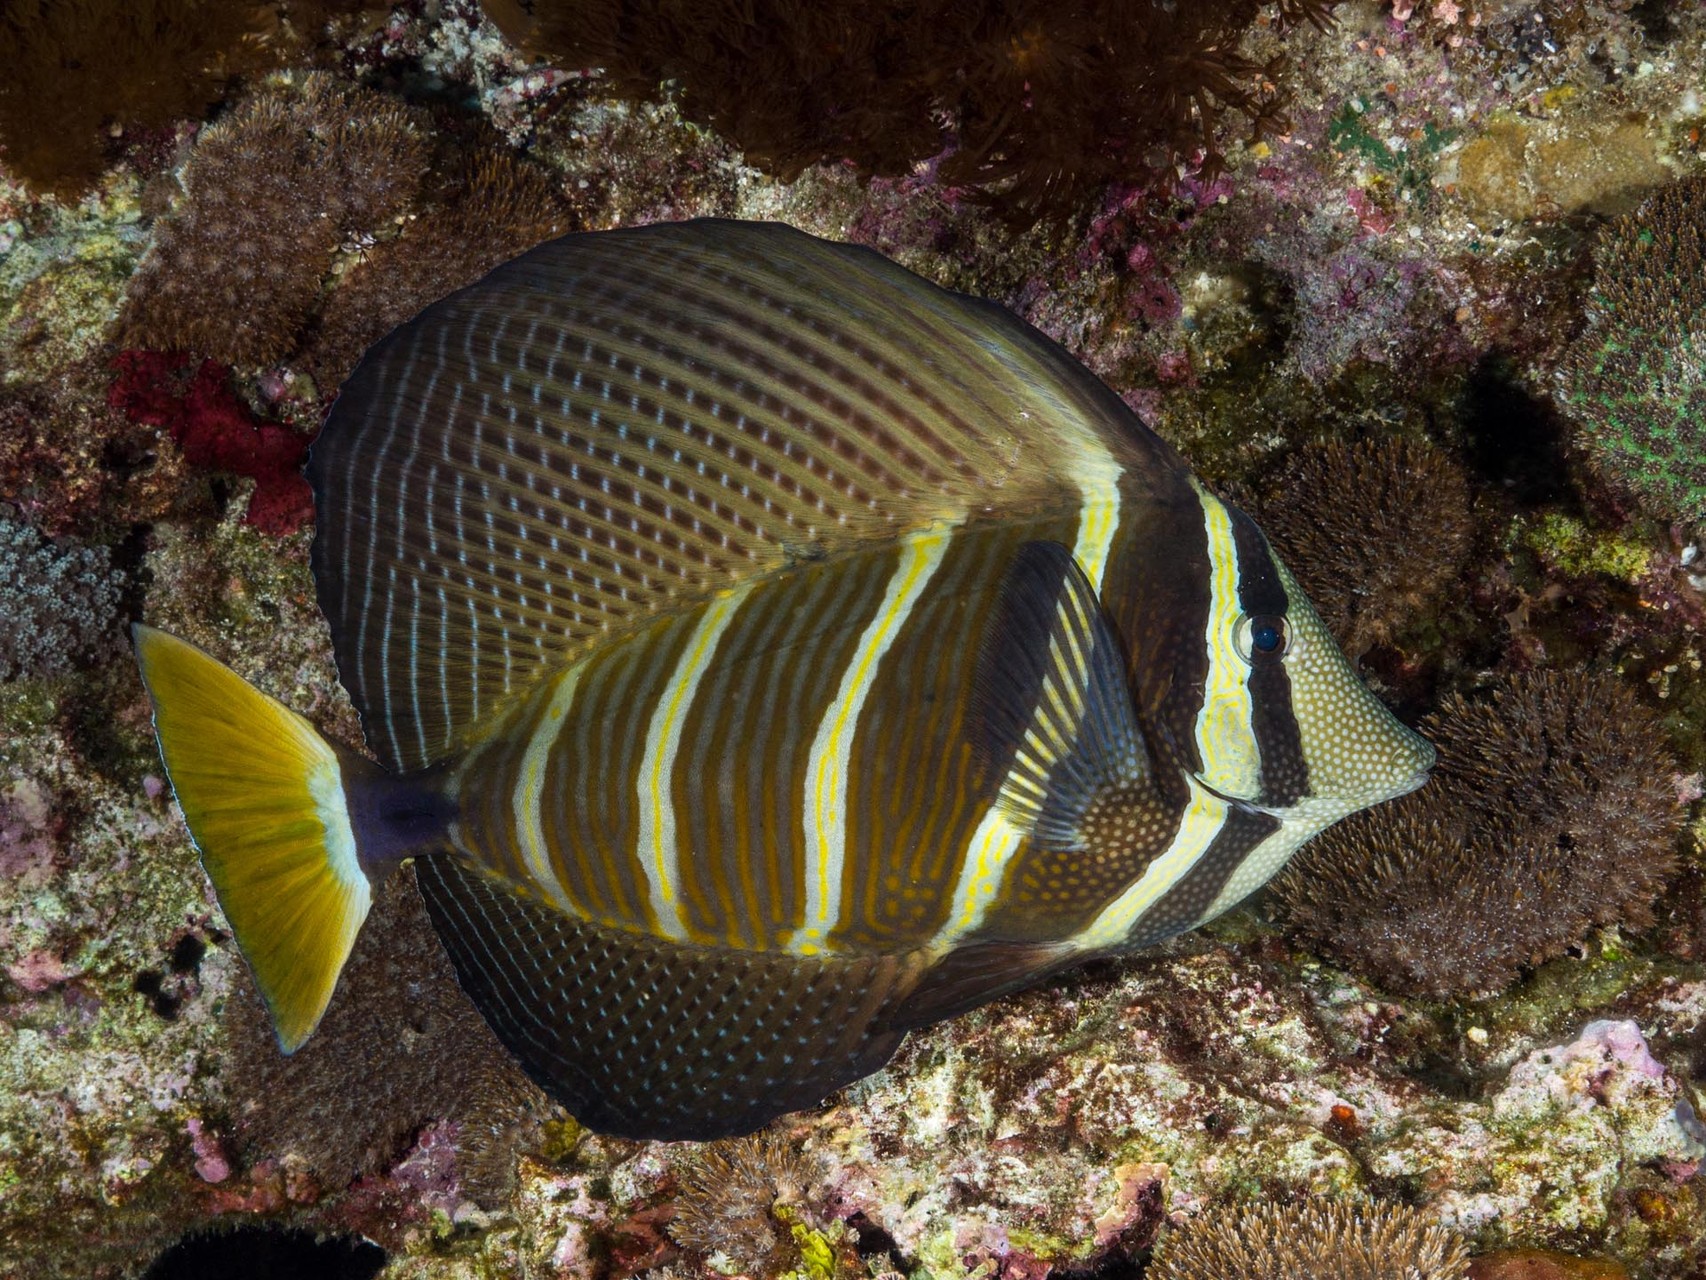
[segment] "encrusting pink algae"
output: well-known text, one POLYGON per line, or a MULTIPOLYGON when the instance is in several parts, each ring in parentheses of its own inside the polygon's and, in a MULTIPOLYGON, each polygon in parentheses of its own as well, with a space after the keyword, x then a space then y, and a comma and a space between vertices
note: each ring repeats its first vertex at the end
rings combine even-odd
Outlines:
MULTIPOLYGON (((285 3, 187 33, 205 6, 159 3, 182 91, 102 103, 93 136, 62 152, 18 133, 81 120, 34 70, 0 86, 0 1277, 131 1277, 198 1232, 251 1250, 337 1248, 401 1277, 906 1276, 924 1280, 1223 1273, 1229 1222, 1290 1236, 1247 1266, 1277 1266, 1387 1222, 1442 1275, 1595 1275, 1684 1280, 1706 1272, 1706 812, 1706 526, 1675 484, 1638 484, 1627 415, 1646 393, 1621 346, 1634 333, 1674 385, 1698 393, 1706 344, 1612 314, 1618 298, 1649 298, 1641 228, 1675 237, 1701 182, 1706 10, 1619 0, 1388 0, 1238 9, 1221 62, 1241 78, 1135 158, 1112 146, 1055 182, 1037 166, 1039 135, 1014 124, 1023 152, 968 156, 945 114, 891 136, 774 159, 800 127, 723 75, 739 30, 696 63, 677 50, 633 49, 621 76, 511 44, 473 0, 285 3), (1626 714, 1594 720, 1595 747, 1554 766, 1515 732, 1496 766, 1514 832, 1487 821, 1434 852, 1373 817, 1338 863, 1320 847, 1309 894, 1256 902, 1149 953, 1076 971, 909 1038, 890 1067, 753 1138, 708 1146, 631 1143, 587 1132, 517 1072, 460 994, 406 875, 391 886, 322 1038, 282 1060, 165 784, 123 626, 140 618, 185 635, 343 741, 360 741, 307 573, 313 509, 298 466, 356 353, 418 307, 550 235, 700 215, 774 220, 874 247, 940 284, 998 300, 1070 348, 1219 489, 1260 513, 1312 590, 1322 574, 1367 681, 1409 724, 1447 715, 1461 737, 1514 690, 1584 689, 1626 714), (1572 893, 1570 930, 1473 954, 1486 920, 1436 885, 1469 855, 1490 862, 1544 837, 1533 886, 1488 873, 1501 894, 1572 893), (1627 791, 1650 813, 1628 884, 1614 855, 1572 879, 1574 833, 1528 799, 1583 814, 1627 791), (1421 918, 1485 981, 1406 980, 1372 922, 1401 898, 1416 915, 1388 939, 1412 948, 1421 918), (1285 96, 1284 131, 1250 137, 1238 93, 1285 96), (668 63, 722 79, 637 85, 635 69, 668 63), (1359 515, 1358 474, 1378 477, 1379 501, 1359 515), (1001 174, 1026 184, 1004 208, 1001 174)), ((1016 23, 1003 58, 1058 57, 1044 6, 966 2, 940 10, 1016 23)), ((49 9, 34 1, 0 7, 0 49, 37 50, 49 9)), ((1706 427, 1671 399, 1666 457, 1706 456, 1706 427)), ((811 57, 856 59, 879 47, 848 6, 844 38, 810 44, 811 57)), ((971 110, 918 66, 906 92, 971 110)), ((866 84, 870 66, 837 64, 835 84, 866 84)))

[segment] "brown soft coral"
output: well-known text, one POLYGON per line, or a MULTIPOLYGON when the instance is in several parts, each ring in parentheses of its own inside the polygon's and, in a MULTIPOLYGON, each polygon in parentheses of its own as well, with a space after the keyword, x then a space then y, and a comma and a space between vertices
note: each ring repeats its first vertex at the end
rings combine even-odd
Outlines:
POLYGON ((1440 751, 1433 780, 1417 793, 1357 814, 1321 835, 1294 860, 1274 885, 1281 918, 1323 952, 1397 993, 1441 997, 1500 990, 1523 968, 1556 956, 1602 925, 1647 926, 1653 921, 1652 902, 1675 866, 1680 817, 1674 761, 1662 745, 1659 720, 1622 681, 1586 672, 1540 672, 1504 678, 1489 696, 1472 702, 1455 695, 1421 725, 1440 751))
MULTIPOLYGON (((1217 158, 1217 124, 1228 110, 1247 116, 1258 130, 1278 123, 1280 63, 1257 64, 1233 49, 1264 7, 1256 0, 1208 0, 1170 5, 1104 0, 1066 6, 1043 0, 882 0, 856 7, 787 0, 757 0, 743 6, 709 5, 688 0, 605 0, 571 4, 544 0, 485 0, 486 10, 504 32, 526 48, 564 65, 601 67, 616 90, 640 100, 674 92, 685 115, 730 137, 757 166, 786 179, 821 161, 848 161, 865 174, 899 175, 942 155, 941 179, 980 191, 1020 218, 1062 213, 1109 182, 1163 178, 1176 162, 1217 158)), ((1282 0, 1281 18, 1324 22, 1332 0, 1282 0)))
POLYGON ((35 187, 62 197, 76 197, 93 184, 105 165, 103 132, 111 125, 163 126, 181 118, 197 118, 220 97, 230 76, 265 65, 270 57, 260 38, 266 26, 266 5, 232 0, 17 0, 0 8, 0 161, 35 187))
POLYGON ((1267 490, 1274 499, 1261 505, 1262 523, 1334 635, 1353 659, 1385 642, 1433 606, 1461 574, 1470 552, 1473 530, 1466 474, 1442 450, 1425 442, 1388 438, 1347 445, 1336 441, 1300 451, 1267 490))
POLYGON ((229 1007, 236 1137, 251 1159, 291 1157, 306 1165, 324 1188, 341 1188, 359 1175, 383 1172, 402 1156, 422 1126, 446 1119, 472 1126, 459 1148, 458 1172, 476 1195, 489 1195, 507 1178, 516 1153, 506 1130, 490 1119, 501 1112, 514 1128, 526 1118, 561 1114, 517 1069, 461 992, 427 918, 409 871, 394 876, 377 900, 315 1036, 288 1058, 280 1053, 266 1012, 248 979, 229 1007))
POLYGON ((231 365, 252 367, 281 359, 295 349, 304 326, 319 304, 322 287, 340 243, 397 215, 414 196, 426 166, 428 145, 409 111, 376 93, 339 83, 325 73, 309 73, 294 84, 276 84, 249 98, 202 135, 184 172, 185 198, 157 229, 156 242, 130 285, 119 331, 120 342, 129 347, 195 352, 231 365))
POLYGON ((1148 1273, 1152 1280, 1284 1280, 1306 1275, 1314 1280, 1384 1280, 1389 1277, 1411 1280, 1465 1280, 1470 1260, 1462 1241, 1411 1207, 1381 1202, 1359 1207, 1331 1201, 1308 1201, 1297 1204, 1263 1203, 1213 1212, 1165 1236, 1148 1273))

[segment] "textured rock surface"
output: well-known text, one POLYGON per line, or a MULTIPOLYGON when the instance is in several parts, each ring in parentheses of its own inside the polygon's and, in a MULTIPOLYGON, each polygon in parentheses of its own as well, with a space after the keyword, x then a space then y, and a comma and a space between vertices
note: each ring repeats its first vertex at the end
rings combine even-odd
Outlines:
MULTIPOLYGON (((1025 1277, 1142 1263, 1158 1237, 1201 1211, 1245 1200, 1323 1196, 1412 1203, 1489 1256, 1478 1276, 1615 1275, 1682 1280, 1706 1267, 1700 1079, 1706 1078, 1706 839, 1696 775, 1672 780, 1693 822, 1650 935, 1604 931, 1493 997, 1452 1002, 1402 1001, 1320 961, 1251 908, 1151 954, 1079 972, 910 1039, 889 1068, 778 1128, 809 1173, 751 1169, 743 1182, 779 1188, 772 1205, 729 1210, 725 1247, 684 1251, 669 1226, 704 1165, 693 1147, 624 1143, 585 1133, 477 1050, 478 1025, 434 966, 387 962, 434 946, 401 904, 374 982, 339 994, 348 1043, 336 1109, 290 1075, 239 1069, 257 1053, 247 982, 158 772, 141 687, 128 663, 95 650, 0 685, 0 1275, 131 1276, 185 1230, 265 1222, 367 1236, 388 1251, 387 1277, 568 1276, 612 1280, 666 1265, 684 1275, 750 1258, 818 1280, 872 1270, 930 1277, 1025 1277), (322 1136, 364 1113, 372 1129, 322 1136)), ((331 251, 318 314, 359 313, 399 260, 473 261, 443 202, 474 165, 525 165, 569 228, 702 215, 772 218, 877 247, 939 282, 1001 300, 1078 353, 1212 481, 1283 504, 1287 458, 1306 444, 1429 440, 1468 477, 1472 548, 1461 586, 1364 639, 1370 681, 1412 720, 1497 671, 1586 667, 1624 681, 1656 710, 1684 771, 1706 769, 1704 531, 1645 520, 1599 488, 1541 395, 1580 320, 1590 217, 1632 189, 1699 169, 1706 20, 1697 7, 1611 4, 1342 4, 1332 31, 1253 29, 1247 56, 1293 58, 1291 134, 1229 149, 1227 173, 1162 194, 1114 188, 1063 227, 1015 232, 923 171, 865 185, 836 165, 774 183, 668 108, 610 99, 582 68, 531 68, 462 0, 335 21, 317 63, 419 104, 435 167, 415 206, 331 251)), ((160 135, 115 137, 106 176, 75 206, 36 196, 0 170, 0 520, 87 541, 123 579, 107 610, 177 630, 345 740, 358 740, 306 573, 308 530, 278 535, 244 521, 257 480, 189 456, 172 434, 107 410, 123 285, 162 224, 201 120, 160 135)), ((227 420, 311 432, 332 391, 311 324, 275 363, 231 372, 227 420)))

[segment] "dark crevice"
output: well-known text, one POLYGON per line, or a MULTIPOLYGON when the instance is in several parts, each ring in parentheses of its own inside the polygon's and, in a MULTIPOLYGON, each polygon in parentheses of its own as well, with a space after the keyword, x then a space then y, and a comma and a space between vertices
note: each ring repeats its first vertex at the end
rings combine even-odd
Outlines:
POLYGON ((1564 440, 1566 428, 1551 405, 1518 384, 1506 359, 1491 354, 1480 362, 1469 378, 1464 397, 1463 420, 1469 464, 1488 482, 1502 489, 1526 506, 1560 503, 1571 496, 1564 440))
POLYGON ((171 1246, 154 1261, 143 1275, 146 1280, 371 1280, 385 1264, 386 1254, 376 1245, 359 1237, 320 1238, 307 1231, 265 1226, 242 1226, 232 1230, 190 1235, 171 1246))
POLYGON ((902 1255, 898 1243, 890 1233, 870 1220, 863 1212, 857 1212, 845 1221, 856 1234, 856 1250, 861 1260, 868 1263, 874 1260, 881 1264, 877 1269, 908 1275, 912 1269, 912 1263, 902 1255))

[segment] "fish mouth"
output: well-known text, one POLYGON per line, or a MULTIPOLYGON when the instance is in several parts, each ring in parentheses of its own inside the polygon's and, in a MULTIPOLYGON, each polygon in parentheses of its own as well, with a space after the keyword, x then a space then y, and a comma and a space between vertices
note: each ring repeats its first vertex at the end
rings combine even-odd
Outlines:
POLYGON ((1424 768, 1417 771, 1408 779, 1391 792, 1389 798, 1397 798, 1411 793, 1421 788, 1431 779, 1431 768, 1424 768))

